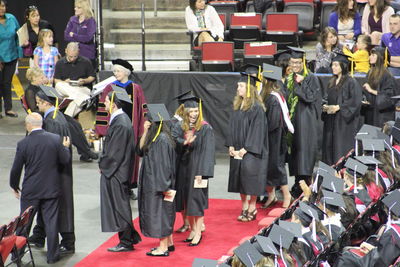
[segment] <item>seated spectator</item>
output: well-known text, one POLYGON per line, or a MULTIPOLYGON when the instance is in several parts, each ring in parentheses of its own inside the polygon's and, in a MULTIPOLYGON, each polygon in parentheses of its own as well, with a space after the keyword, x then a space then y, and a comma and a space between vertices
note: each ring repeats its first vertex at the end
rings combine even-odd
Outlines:
POLYGON ((369 49, 371 45, 371 40, 370 36, 366 35, 362 35, 358 36, 356 45, 357 51, 353 53, 350 50, 347 46, 343 46, 343 53, 348 56, 350 57, 351 63, 351 70, 353 73, 353 65, 355 62, 355 66, 354 70, 359 73, 366 73, 368 72, 370 67, 369 60, 369 49))
POLYGON ((387 47, 388 51, 390 55, 390 65, 387 69, 395 76, 400 76, 400 38, 399 40, 400 34, 400 14, 393 14, 389 20, 389 24, 390 32, 382 35, 381 46, 387 47))
POLYGON ((90 6, 90 2, 87 0, 75 0, 75 15, 71 17, 68 23, 64 32, 64 37, 65 41, 70 42, 78 42, 79 44, 80 51, 79 55, 88 58, 91 62, 94 68, 96 69, 96 47, 95 42, 96 22, 94 18, 93 12, 90 6))
POLYGON ((75 42, 67 44, 66 52, 66 56, 62 58, 57 62, 54 76, 55 88, 62 96, 73 100, 66 109, 65 114, 71 117, 75 117, 82 109, 82 107, 89 98, 91 90, 92 83, 95 79, 95 74, 91 62, 86 58, 79 55, 79 44, 75 42))
POLYGON ((43 72, 39 67, 35 66, 33 66, 27 70, 26 76, 27 80, 28 78, 29 84, 25 91, 25 99, 29 110, 33 112, 39 112, 38 109, 35 96, 38 91, 40 91, 40 87, 38 86, 45 84, 46 80, 47 80, 43 72))
POLYGON ((37 46, 34 51, 34 64, 42 69, 47 79, 47 84, 53 84, 53 79, 55 66, 58 60, 59 53, 57 48, 53 46, 53 32, 48 29, 44 29, 39 32, 39 37, 38 41, 37 46))
POLYGON ((214 7, 205 4, 205 0, 189 0, 189 5, 185 11, 185 19, 188 30, 195 33, 194 46, 201 46, 201 43, 204 42, 223 41, 224 37, 224 27, 222 22, 219 17, 219 16, 214 7))
POLYGON ((330 15, 329 20, 329 26, 334 28, 337 31, 340 41, 350 40, 354 40, 361 32, 361 17, 356 8, 357 4, 356 0, 339 0, 333 11, 330 15))
POLYGON ((336 53, 341 51, 341 46, 338 42, 338 36, 336 31, 333 27, 325 27, 321 34, 321 38, 320 42, 316 46, 316 61, 315 72, 320 73, 332 73, 331 64, 332 58, 336 56, 336 53))
POLYGON ((389 25, 389 17, 394 14, 394 10, 386 0, 369 0, 365 7, 363 12, 362 19, 362 33, 371 36, 372 45, 379 45, 381 38, 382 34, 390 32, 389 25))

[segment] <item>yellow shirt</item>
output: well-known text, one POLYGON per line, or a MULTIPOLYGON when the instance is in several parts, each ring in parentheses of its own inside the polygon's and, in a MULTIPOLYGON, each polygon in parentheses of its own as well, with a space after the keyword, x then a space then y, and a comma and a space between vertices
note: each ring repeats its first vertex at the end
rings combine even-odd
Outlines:
POLYGON ((352 58, 349 60, 351 60, 355 62, 355 72, 361 72, 366 73, 368 72, 370 68, 369 59, 369 54, 367 50, 358 50, 354 53, 353 53, 345 47, 343 49, 344 54, 352 58))

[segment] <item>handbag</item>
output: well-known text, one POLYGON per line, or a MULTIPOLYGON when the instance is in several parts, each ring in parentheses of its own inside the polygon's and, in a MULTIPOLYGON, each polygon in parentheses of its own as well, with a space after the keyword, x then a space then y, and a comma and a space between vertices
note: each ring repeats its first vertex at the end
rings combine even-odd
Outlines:
POLYGON ((29 42, 29 44, 27 46, 23 47, 23 53, 25 57, 32 57, 33 55, 33 48, 31 42, 29 42))

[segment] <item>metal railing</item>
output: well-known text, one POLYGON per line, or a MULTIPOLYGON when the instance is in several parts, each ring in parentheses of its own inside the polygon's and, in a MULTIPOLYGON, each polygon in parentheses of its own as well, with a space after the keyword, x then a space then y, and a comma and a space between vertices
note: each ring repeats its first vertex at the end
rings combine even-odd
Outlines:
MULTIPOLYGON (((142 39, 142 71, 146 71, 145 56, 145 10, 144 3, 142 3, 141 6, 141 21, 142 39)), ((155 0, 156 3, 157 0, 155 0)))

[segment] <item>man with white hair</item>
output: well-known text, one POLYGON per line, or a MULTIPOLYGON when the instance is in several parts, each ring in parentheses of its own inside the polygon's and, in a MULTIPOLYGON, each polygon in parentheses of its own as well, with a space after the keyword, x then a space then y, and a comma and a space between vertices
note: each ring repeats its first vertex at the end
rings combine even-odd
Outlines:
POLYGON ((84 104, 90 97, 92 83, 95 79, 95 73, 92 65, 89 59, 79 56, 79 44, 76 42, 72 42, 67 45, 66 51, 66 56, 60 59, 56 64, 54 78, 56 90, 63 96, 73 100, 68 106, 64 113, 65 114, 73 118, 81 111, 84 104))

